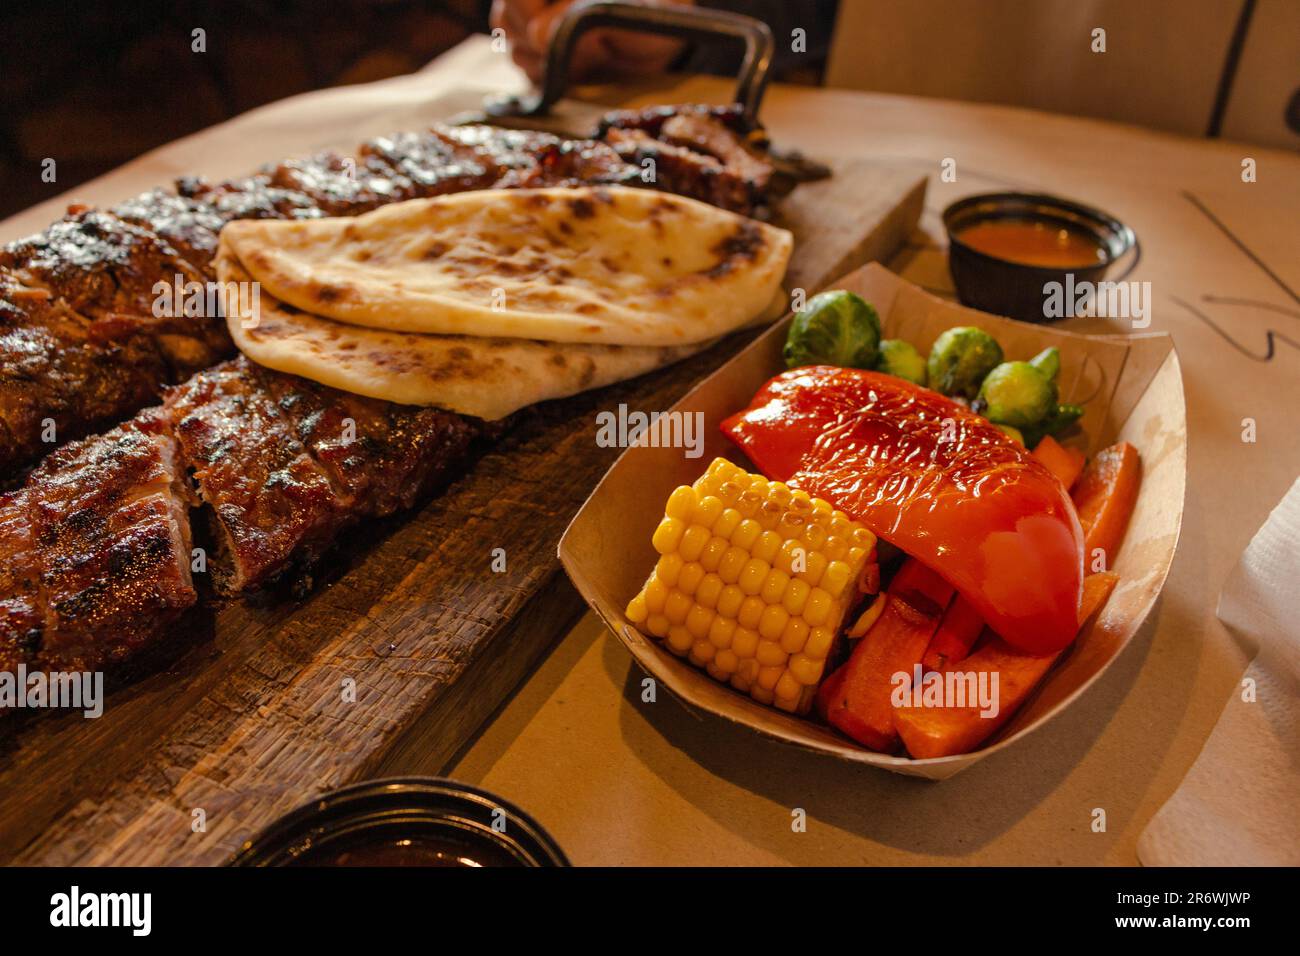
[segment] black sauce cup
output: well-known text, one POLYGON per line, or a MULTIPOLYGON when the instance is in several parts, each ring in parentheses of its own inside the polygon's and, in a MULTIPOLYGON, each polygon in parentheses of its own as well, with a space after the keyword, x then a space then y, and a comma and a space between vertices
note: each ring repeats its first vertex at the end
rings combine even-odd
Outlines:
POLYGON ((1073 284, 1101 282, 1114 264, 1132 250, 1134 256, 1127 269, 1112 281, 1122 281, 1136 268, 1141 256, 1140 245, 1133 230, 1116 218, 1096 208, 1045 194, 1006 192, 973 195, 947 206, 942 216, 949 243, 949 266, 959 299, 963 305, 1033 323, 1052 322, 1063 317, 1046 315, 1047 283, 1057 282, 1065 289, 1068 275, 1073 274, 1073 284), (1035 266, 989 255, 963 243, 958 234, 972 224, 1000 219, 1039 222, 1082 231, 1095 238, 1102 253, 1097 264, 1071 268, 1035 266))
POLYGON ((229 865, 242 867, 323 866, 508 866, 536 867, 569 866, 568 860, 550 835, 530 816, 503 799, 477 788, 439 778, 406 777, 372 780, 331 792, 281 818, 243 846, 229 865))

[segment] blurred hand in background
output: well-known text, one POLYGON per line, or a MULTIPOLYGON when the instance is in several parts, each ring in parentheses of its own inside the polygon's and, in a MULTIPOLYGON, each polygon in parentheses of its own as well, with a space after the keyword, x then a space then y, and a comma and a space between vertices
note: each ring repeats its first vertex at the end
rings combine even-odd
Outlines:
MULTIPOLYGON (((665 71, 686 47, 683 41, 648 34, 612 29, 593 29, 581 37, 573 53, 569 68, 569 76, 576 82, 602 75, 624 76, 653 74, 665 71)), ((493 0, 490 17, 491 29, 503 28, 510 47, 512 59, 535 84, 540 81, 549 44, 564 15, 575 3, 586 4, 593 0, 493 0)), ((694 0, 637 0, 643 4, 651 6, 692 6, 694 0)))

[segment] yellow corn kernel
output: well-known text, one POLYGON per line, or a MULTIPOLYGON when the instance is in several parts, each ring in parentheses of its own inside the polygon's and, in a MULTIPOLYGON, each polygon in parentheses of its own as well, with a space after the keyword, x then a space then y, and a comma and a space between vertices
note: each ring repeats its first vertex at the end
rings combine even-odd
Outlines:
POLYGON ((724 505, 720 499, 712 495, 707 495, 700 498, 695 505, 691 518, 692 522, 710 529, 714 526, 724 509, 724 505))
POLYGON ((767 604, 781 604, 785 590, 790 580, 789 575, 777 568, 772 568, 767 572, 760 591, 760 595, 767 604))
POLYGON ((734 584, 724 585, 718 600, 716 610, 719 615, 733 620, 738 616, 745 595, 734 584))
POLYGON ((731 647, 736 626, 735 621, 715 614, 710 624, 708 636, 710 642, 720 649, 727 649, 731 647))
POLYGON ((818 585, 828 563, 823 553, 815 551, 805 551, 804 568, 801 572, 797 572, 797 576, 811 585, 818 585))
POLYGON ((685 563, 679 554, 675 552, 660 556, 655 569, 655 576, 668 588, 676 586, 679 574, 685 563))
POLYGON ((824 627, 812 627, 804 647, 803 653, 814 659, 825 660, 829 653, 834 641, 835 633, 831 629, 824 627))
POLYGON ((778 554, 782 541, 781 535, 771 530, 765 530, 759 536, 752 550, 753 556, 770 564, 778 554))
POLYGON ((737 615, 737 621, 740 626, 753 630, 757 629, 758 623, 765 606, 759 598, 751 595, 745 598, 737 615))
POLYGON ((790 615, 797 615, 802 613, 811 589, 810 585, 806 582, 796 578, 788 581, 782 596, 782 604, 790 615))
POLYGON ((699 562, 706 571, 713 572, 717 570, 723 556, 730 546, 727 539, 714 535, 709 541, 699 556, 699 562))
POLYGON ((800 685, 809 686, 814 685, 820 680, 826 661, 809 657, 803 654, 793 654, 788 661, 788 672, 800 685))
POLYGON ((676 550, 687 527, 685 522, 677 518, 665 517, 661 522, 652 537, 652 546, 661 554, 666 554, 676 550))
POLYGON ((877 578, 875 536, 821 499, 758 475, 749 475, 734 464, 718 458, 694 484, 673 490, 652 540, 660 558, 641 591, 626 605, 629 622, 664 642, 669 650, 756 700, 795 713, 807 713, 848 610, 857 602, 862 581, 877 578))
POLYGON ((697 561, 712 536, 709 529, 701 525, 690 525, 682 536, 678 550, 682 560, 689 563, 697 561))
POLYGON ((625 614, 628 620, 634 624, 642 624, 647 618, 649 613, 646 602, 644 590, 630 601, 626 609, 625 614))
POLYGON ((764 531, 773 531, 779 528, 785 513, 781 505, 769 499, 763 503, 759 511, 758 521, 764 531))
POLYGON ((872 603, 858 618, 848 630, 846 635, 851 638, 860 638, 866 634, 883 612, 888 601, 888 592, 880 592, 872 603))
POLYGON ((724 584, 718 575, 710 573, 704 576, 695 592, 695 600, 698 605, 710 610, 716 610, 717 602, 723 588, 724 584))
POLYGON ((834 597, 838 598, 854 583, 850 566, 845 561, 833 560, 828 563, 819 586, 834 597))
POLYGON ((759 639, 757 633, 752 630, 742 627, 737 627, 734 632, 731 647, 734 653, 742 660, 742 668, 747 660, 753 659, 759 639))
POLYGON ((779 668, 786 663, 788 656, 781 648, 779 642, 766 640, 760 640, 756 648, 755 658, 759 664, 766 668, 775 667, 779 668))
POLYGON ((757 522, 751 519, 746 519, 741 521, 731 536, 732 544, 748 553, 763 529, 757 522))
POLYGON ((694 595, 706 573, 701 565, 697 562, 692 562, 685 565, 678 577, 677 589, 688 595, 694 595))
POLYGON ((715 494, 723 502, 726 507, 734 509, 735 506, 743 489, 728 479, 719 484, 716 489, 715 494))
POLYGON ((706 639, 715 613, 695 603, 688 613, 686 619, 686 627, 697 641, 706 639))
POLYGON ((826 543, 828 536, 824 528, 820 525, 816 523, 810 522, 804 526, 803 533, 803 538, 811 551, 819 551, 823 549, 826 543))
POLYGON ((656 573, 647 583, 643 591, 647 608, 650 614, 657 614, 662 612, 670 590, 656 573))
POLYGON ((775 705, 784 710, 792 712, 796 711, 802 693, 803 687, 792 675, 788 670, 782 674, 773 688, 775 705))
POLYGON ((782 649, 788 654, 794 654, 803 651, 807 642, 811 629, 803 619, 798 617, 788 617, 779 638, 782 649))
POLYGON ((785 573, 793 575, 804 569, 806 565, 806 550, 799 538, 795 537, 788 539, 783 543, 773 564, 785 573))
POLYGON ((733 508, 725 508, 712 529, 714 534, 725 539, 729 539, 743 519, 742 515, 733 508))
POLYGON ((746 595, 756 595, 761 591, 770 566, 759 558, 751 558, 745 564, 736 583, 746 595))
POLYGON ((693 638, 689 631, 684 626, 674 626, 669 629, 666 641, 669 648, 678 655, 685 655, 694 643, 693 638))
POLYGON ((700 666, 713 660, 718 650, 711 643, 706 640, 698 640, 692 645, 691 652, 691 657, 693 662, 700 666))
POLYGON ((679 486, 671 493, 665 508, 665 513, 667 517, 689 522, 697 500, 697 496, 695 490, 689 486, 679 486))
POLYGON ((729 547, 718 565, 718 574, 725 583, 730 584, 736 583, 748 560, 748 553, 740 547, 729 547))
POLYGON ((669 593, 664 606, 664 615, 675 625, 683 625, 692 605, 691 599, 685 594, 678 590, 674 590, 669 593))
POLYGON ((802 614, 803 619, 811 626, 819 626, 828 620, 834 603, 834 598, 826 591, 819 587, 812 587, 802 614))
POLYGON ((767 604, 760 616, 757 629, 762 639, 770 641, 779 641, 790 619, 788 614, 780 604, 767 604))

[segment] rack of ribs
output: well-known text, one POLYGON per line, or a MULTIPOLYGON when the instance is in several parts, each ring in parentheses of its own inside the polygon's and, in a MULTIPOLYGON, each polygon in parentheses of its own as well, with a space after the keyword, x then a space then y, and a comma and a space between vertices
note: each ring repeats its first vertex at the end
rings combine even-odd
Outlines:
POLYGON ((446 478, 463 459, 479 429, 474 422, 451 413, 364 398, 258 367, 241 356, 198 374, 128 422, 104 434, 68 444, 45 459, 18 489, 0 497, 0 669, 94 670, 123 661, 160 638, 199 595, 192 574, 192 516, 207 522, 217 549, 205 563, 217 598, 237 597, 311 567, 349 524, 408 508, 446 478))
MULTIPOLYGON (((742 143, 732 112, 684 108, 614 115, 591 141, 484 126, 438 127, 370 140, 351 158, 333 152, 287 161, 229 182, 179 179, 175 193, 157 188, 104 211, 76 207, 42 233, 0 248, 0 483, 22 484, 0 497, 0 672, 16 668, 95 669, 123 661, 155 641, 209 589, 218 599, 233 599, 310 568, 351 524, 408 509, 454 473, 485 425, 441 410, 393 404, 338 391, 237 358, 220 315, 155 315, 156 283, 211 282, 220 228, 233 219, 355 215, 388 202, 476 189, 619 183, 678 191, 749 214, 764 200, 763 168, 714 155, 742 143), (671 174, 647 183, 637 160, 648 141, 672 152, 671 174), (196 585, 191 569, 194 536, 211 543, 207 582, 196 585), (22 469, 53 446, 54 450, 22 479, 22 469), (631 153, 620 132, 637 134, 631 153)), ((740 147, 755 164, 762 158, 749 131, 740 147)))
POLYGON ((0 248, 0 488, 57 444, 107 427, 159 398, 163 389, 234 353, 221 317, 208 314, 157 315, 155 285, 213 282, 218 233, 227 221, 244 218, 307 218, 356 215, 389 202, 477 189, 616 184, 658 188, 687 195, 748 215, 762 207, 772 168, 763 159, 762 131, 745 129, 736 109, 687 106, 613 113, 603 122, 595 140, 564 139, 551 134, 479 125, 440 127, 372 139, 350 157, 330 151, 269 166, 249 176, 216 183, 192 177, 178 179, 175 192, 156 188, 105 211, 77 207, 43 232, 0 248), (643 176, 647 157, 658 163, 655 177, 643 176))

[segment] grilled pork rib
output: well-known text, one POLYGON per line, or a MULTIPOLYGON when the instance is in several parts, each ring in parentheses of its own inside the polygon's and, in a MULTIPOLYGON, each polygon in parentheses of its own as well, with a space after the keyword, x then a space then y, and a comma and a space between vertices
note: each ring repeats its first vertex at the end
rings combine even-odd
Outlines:
POLYGON ((92 433, 159 399, 162 389, 234 353, 222 319, 211 315, 154 316, 155 284, 212 280, 219 231, 226 221, 247 218, 303 218, 359 214, 388 202, 478 189, 593 184, 649 185, 750 215, 763 204, 771 170, 763 157, 761 133, 747 128, 738 109, 682 106, 610 113, 595 140, 568 140, 546 133, 477 126, 443 127, 377 138, 362 145, 355 158, 329 152, 268 167, 252 175, 215 184, 194 177, 178 180, 176 194, 156 189, 104 211, 76 209, 43 232, 0 250, 0 484, 51 448, 49 424, 56 443, 92 433), (655 161, 655 176, 644 176, 650 158, 655 161))
POLYGON ((189 499, 176 446, 165 418, 154 408, 104 435, 66 445, 46 458, 19 491, 0 497, 0 548, 22 554, 21 571, 5 582, 0 607, 7 609, 0 625, 0 669, 10 670, 19 663, 50 670, 96 669, 124 660, 139 651, 198 599, 190 575, 189 499))
POLYGON ((0 251, 0 481, 50 447, 40 439, 52 423, 59 442, 99 429, 163 397, 163 402, 104 434, 66 444, 48 456, 17 490, 0 496, 0 668, 95 669, 124 660, 159 638, 199 598, 191 576, 191 509, 198 508, 218 547, 208 562, 215 592, 226 597, 246 593, 317 559, 351 523, 409 508, 461 464, 483 424, 448 412, 371 400, 260 367, 241 357, 212 366, 233 351, 220 316, 155 316, 156 284, 211 280, 219 229, 231 219, 353 215, 396 200, 478 189, 614 183, 656 186, 749 214, 762 202, 767 176, 735 111, 685 109, 617 114, 602 127, 602 140, 564 140, 549 134, 481 126, 443 127, 371 140, 351 159, 331 152, 279 164, 248 177, 215 184, 181 179, 175 195, 158 189, 104 211, 77 209, 45 231, 0 251), (641 163, 653 148, 660 169, 652 182, 643 181, 641 163))
POLYGON ((49 456, 16 491, 0 497, 0 670, 12 671, 19 664, 42 669, 94 670, 126 659, 162 636, 173 621, 198 600, 192 577, 191 508, 197 505, 212 525, 219 549, 207 562, 217 594, 228 597, 253 591, 291 569, 305 568, 329 548, 348 524, 408 508, 460 463, 479 429, 471 421, 446 412, 363 398, 256 366, 242 357, 201 373, 168 394, 163 406, 146 409, 128 423, 105 434, 68 445, 49 456))

